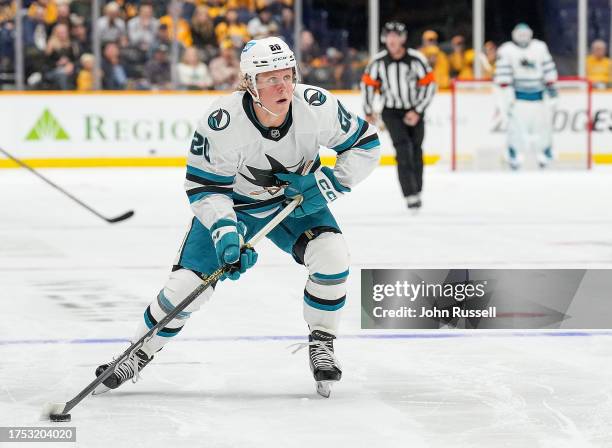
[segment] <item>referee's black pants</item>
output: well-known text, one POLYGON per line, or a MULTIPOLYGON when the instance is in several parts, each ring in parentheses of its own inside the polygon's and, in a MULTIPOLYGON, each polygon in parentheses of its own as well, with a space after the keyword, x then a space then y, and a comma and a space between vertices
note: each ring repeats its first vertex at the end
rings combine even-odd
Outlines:
POLYGON ((422 144, 424 137, 424 121, 422 115, 416 126, 407 126, 403 120, 406 110, 384 109, 382 113, 382 118, 391 136, 394 147, 396 151, 396 157, 399 181, 404 195, 404 197, 420 193, 422 189, 423 177, 423 157, 422 144))

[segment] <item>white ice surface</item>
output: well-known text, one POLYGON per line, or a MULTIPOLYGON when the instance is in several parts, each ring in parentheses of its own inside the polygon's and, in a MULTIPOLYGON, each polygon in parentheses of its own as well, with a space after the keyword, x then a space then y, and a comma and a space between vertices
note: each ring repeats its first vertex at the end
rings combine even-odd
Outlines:
MULTIPOLYGON (((394 168, 379 168, 367 181, 333 207, 352 251, 352 273, 337 352, 345 373, 328 400, 316 397, 304 350, 292 356, 286 346, 301 339, 307 331, 301 316, 305 270, 267 242, 261 244, 259 265, 236 284, 225 284, 143 373, 142 381, 98 397, 89 397, 71 412, 79 447, 322 447, 612 447, 612 337, 606 334, 571 337, 518 335, 512 332, 469 333, 474 337, 422 338, 432 332, 401 339, 366 339, 365 334, 400 334, 398 330, 370 331, 360 330, 359 268, 612 268, 612 171, 599 169, 592 172, 450 173, 428 169, 425 178, 424 209, 414 217, 403 206, 394 168)), ((129 221, 111 226, 90 215, 24 170, 2 170, 0 180, 0 426, 33 426, 45 401, 67 401, 92 379, 95 367, 126 347, 109 339, 130 337, 136 322, 164 282, 191 213, 182 190, 183 169, 102 169, 98 170, 41 170, 44 174, 107 215, 117 215, 133 207, 137 214, 129 221)))

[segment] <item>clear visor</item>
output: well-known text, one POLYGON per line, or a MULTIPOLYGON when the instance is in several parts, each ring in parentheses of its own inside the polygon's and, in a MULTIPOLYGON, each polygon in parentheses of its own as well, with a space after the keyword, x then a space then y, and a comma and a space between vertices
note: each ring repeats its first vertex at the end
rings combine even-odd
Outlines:
POLYGON ((280 72, 273 73, 269 72, 262 73, 257 75, 256 80, 256 85, 257 89, 264 89, 270 87, 277 87, 281 85, 285 85, 287 87, 293 85, 297 82, 297 73, 295 68, 292 68, 291 72, 284 70, 280 72))

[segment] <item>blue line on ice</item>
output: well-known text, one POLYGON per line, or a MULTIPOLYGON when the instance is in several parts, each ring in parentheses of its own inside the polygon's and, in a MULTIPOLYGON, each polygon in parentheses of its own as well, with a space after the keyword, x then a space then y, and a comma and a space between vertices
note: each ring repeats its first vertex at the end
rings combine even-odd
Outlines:
MULTIPOLYGON (((519 337, 580 337, 603 336, 612 336, 612 331, 607 330, 595 331, 585 331, 581 330, 571 331, 520 331, 490 332, 480 331, 460 332, 451 330, 447 332, 400 333, 378 334, 363 334, 341 335, 339 339, 438 339, 461 338, 496 338, 519 337)), ((176 341, 189 342, 216 342, 249 341, 253 342, 270 341, 282 341, 303 340, 307 338, 303 335, 270 335, 250 336, 226 336, 192 337, 177 338, 176 341)), ((0 345, 34 345, 57 344, 108 344, 129 342, 129 338, 87 338, 83 339, 32 339, 10 340, 0 340, 0 345)))

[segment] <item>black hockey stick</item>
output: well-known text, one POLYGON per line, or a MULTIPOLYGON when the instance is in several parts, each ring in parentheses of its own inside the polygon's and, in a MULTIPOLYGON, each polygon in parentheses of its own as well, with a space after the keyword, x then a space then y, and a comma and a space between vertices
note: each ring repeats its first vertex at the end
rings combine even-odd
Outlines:
MULTIPOLYGON (((234 268, 230 265, 224 265, 209 276, 192 292, 169 313, 146 333, 123 352, 120 357, 113 361, 113 368, 109 367, 73 398, 69 402, 57 403, 47 403, 43 408, 41 419, 59 422, 70 421, 71 417, 69 412, 87 396, 93 392, 98 386, 114 372, 114 367, 126 361, 160 330, 196 299, 225 273, 234 268)), ((302 201, 302 196, 295 198, 243 246, 251 248, 264 237, 293 211, 302 201)))
POLYGON ((133 216, 135 211, 130 210, 119 216, 111 218, 106 217, 65 190, 45 177, 21 160, 15 157, 0 147, 0 152, 5 155, 11 160, 20 166, 26 169, 63 194, 98 217, 111 224, 123 221, 133 216))

